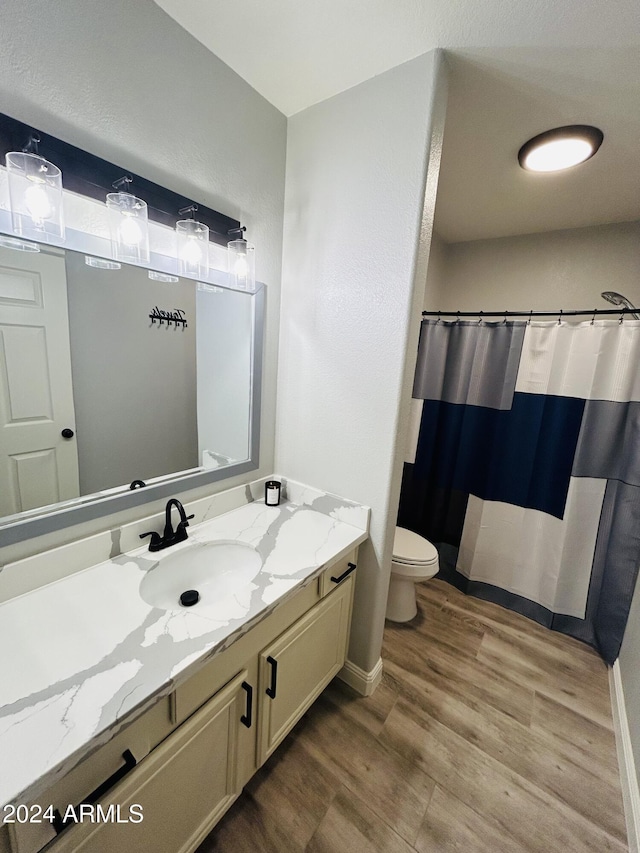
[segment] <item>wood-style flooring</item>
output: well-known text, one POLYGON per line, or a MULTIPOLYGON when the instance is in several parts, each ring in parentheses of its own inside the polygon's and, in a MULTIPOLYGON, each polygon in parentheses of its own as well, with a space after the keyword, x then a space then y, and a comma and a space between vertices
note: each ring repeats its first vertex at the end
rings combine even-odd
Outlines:
POLYGON ((419 586, 419 614, 410 624, 387 623, 383 649, 384 677, 374 695, 364 699, 335 679, 260 771, 197 851, 201 853, 398 853, 456 851, 467 853, 622 853, 627 847, 606 666, 590 648, 496 605, 468 597, 442 581, 433 580, 419 586))

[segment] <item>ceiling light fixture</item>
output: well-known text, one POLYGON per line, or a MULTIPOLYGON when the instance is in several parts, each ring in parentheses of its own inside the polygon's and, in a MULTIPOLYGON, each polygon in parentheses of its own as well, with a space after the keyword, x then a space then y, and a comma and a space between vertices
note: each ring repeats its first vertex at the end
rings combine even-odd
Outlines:
POLYGON ((63 205, 62 198, 62 174, 59 168, 38 154, 38 146, 40 139, 36 134, 32 134, 23 150, 19 152, 15 151, 6 153, 12 226, 13 231, 21 237, 28 237, 43 241, 51 241, 58 242, 64 239, 63 205))
POLYGON ((119 261, 145 263, 149 262, 149 244, 148 211, 146 202, 127 191, 129 185, 132 181, 131 176, 125 176, 113 183, 116 192, 107 194, 106 201, 113 254, 119 261))
POLYGON ((195 203, 179 210, 179 215, 183 216, 191 214, 191 218, 177 221, 176 226, 177 254, 180 274, 198 277, 207 277, 209 270, 209 227, 195 220, 195 212, 199 209, 195 203))
POLYGON ((585 125, 571 125, 552 129, 538 135, 527 141, 519 150, 518 159, 520 166, 527 171, 542 172, 552 172, 566 169, 586 161, 597 152, 603 140, 603 132, 596 127, 585 125))
POLYGON ((255 246, 247 242, 242 235, 247 229, 243 226, 228 232, 230 236, 236 236, 236 238, 228 243, 228 269, 231 281, 231 285, 235 288, 252 292, 255 290, 255 246))

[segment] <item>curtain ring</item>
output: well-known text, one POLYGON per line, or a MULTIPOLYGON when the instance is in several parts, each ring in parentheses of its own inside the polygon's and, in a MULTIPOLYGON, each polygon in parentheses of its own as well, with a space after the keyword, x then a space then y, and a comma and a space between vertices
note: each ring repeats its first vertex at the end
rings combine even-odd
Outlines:
POLYGON ((526 324, 530 326, 533 312, 532 308, 529 313, 529 317, 526 324))
POLYGON ((481 324, 483 320, 483 314, 482 309, 479 313, 478 325, 482 325, 481 324))
POLYGON ((596 312, 597 312, 597 309, 594 309, 594 310, 591 321, 591 325, 594 325, 596 312))
POLYGON ((623 311, 621 311, 619 319, 619 325, 622 325, 623 323, 624 314, 623 311))
POLYGON ((507 312, 505 311, 503 320, 503 324, 506 325, 507 323, 507 312))
POLYGON ((560 326, 563 315, 563 311, 561 308, 560 311, 558 319, 558 325, 560 326))
POLYGON ((460 312, 459 310, 457 311, 456 324, 458 324, 460 323, 460 312))

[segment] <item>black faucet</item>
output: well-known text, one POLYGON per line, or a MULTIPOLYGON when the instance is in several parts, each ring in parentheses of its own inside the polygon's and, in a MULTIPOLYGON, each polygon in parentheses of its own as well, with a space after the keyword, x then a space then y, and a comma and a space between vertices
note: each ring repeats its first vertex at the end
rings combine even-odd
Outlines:
POLYGON ((172 498, 167 501, 165 512, 165 523, 164 532, 162 537, 156 532, 148 532, 140 535, 140 539, 150 536, 149 551, 154 552, 159 551, 178 543, 184 541, 188 538, 186 529, 189 525, 189 519, 193 519, 194 514, 187 516, 184 508, 181 502, 176 498, 172 498), (171 519, 171 510, 174 505, 177 508, 180 516, 180 520, 177 525, 175 531, 172 526, 171 519))

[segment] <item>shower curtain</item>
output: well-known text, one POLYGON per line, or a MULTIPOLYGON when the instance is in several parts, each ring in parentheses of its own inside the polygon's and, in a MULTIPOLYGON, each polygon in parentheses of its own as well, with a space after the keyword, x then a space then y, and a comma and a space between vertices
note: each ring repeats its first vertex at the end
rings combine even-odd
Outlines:
POLYGON ((438 547, 442 576, 468 593, 505 605, 549 627, 592 644, 610 665, 618 656, 640 562, 640 321, 535 322, 450 322, 423 320, 413 393, 414 421, 412 444, 404 469, 398 523, 428 538, 438 547))

